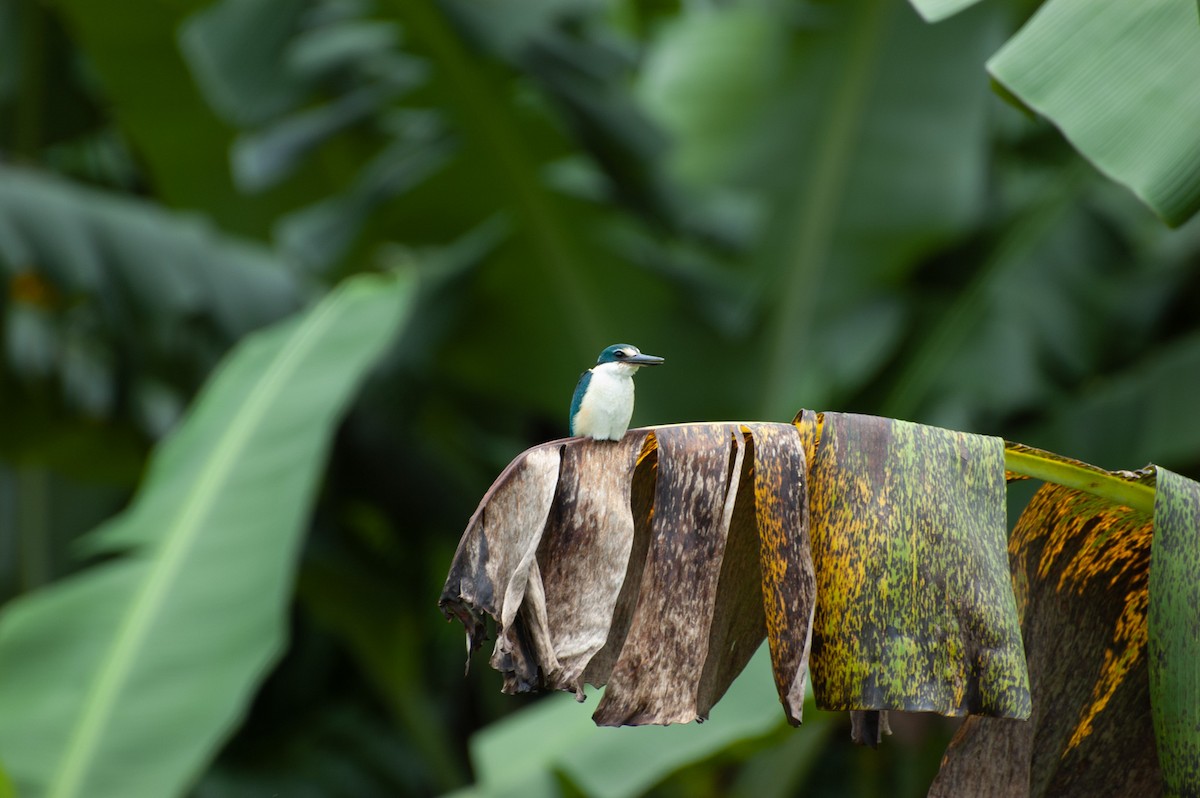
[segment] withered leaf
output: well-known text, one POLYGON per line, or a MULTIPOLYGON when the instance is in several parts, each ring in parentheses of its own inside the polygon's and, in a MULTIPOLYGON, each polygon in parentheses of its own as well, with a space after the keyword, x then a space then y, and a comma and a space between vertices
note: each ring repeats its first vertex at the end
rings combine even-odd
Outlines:
POLYGON ((645 432, 605 445, 571 445, 583 441, 558 441, 528 450, 510 464, 491 487, 471 519, 457 551, 439 603, 445 613, 461 620, 468 631, 471 650, 478 646, 484 633, 483 612, 494 618, 499 630, 491 664, 503 674, 506 693, 551 688, 580 690, 579 674, 606 640, 612 612, 625 577, 626 564, 633 541, 633 522, 628 506, 633 473, 645 432), (543 574, 538 552, 546 552, 540 558, 551 565, 543 574), (585 579, 574 578, 581 568, 585 579))
POLYGON ((762 426, 754 434, 755 494, 762 567, 762 587, 771 657, 775 682, 789 722, 796 725, 801 721, 812 632, 812 618, 816 604, 816 582, 811 552, 807 495, 808 479, 803 443, 793 430, 762 426))
POLYGON ((564 444, 557 491, 529 578, 539 589, 527 607, 529 632, 542 655, 543 677, 547 687, 574 691, 582 697, 582 674, 596 654, 605 646, 618 597, 627 578, 627 567, 634 541, 634 521, 631 511, 631 496, 637 458, 646 440, 646 433, 628 435, 620 442, 579 446, 564 444))
MULTIPOLYGON (((505 631, 512 627, 523 600, 533 557, 542 534, 557 484, 561 444, 551 443, 528 450, 516 458, 501 474, 486 494, 471 519, 456 552, 439 604, 447 614, 461 621, 468 634, 468 654, 478 648, 485 637, 483 612, 497 620, 505 631)), ((506 689, 533 689, 537 683, 537 661, 532 652, 511 644, 504 661, 492 664, 505 675, 506 689)))
POLYGON ((1161 793, 1148 695, 1146 646, 1147 640, 1148 579, 1153 523, 1148 515, 1063 486, 1045 485, 1036 493, 1015 527, 1009 545, 1013 579, 1020 608, 1033 697, 1033 713, 1028 723, 989 718, 969 718, 955 736, 929 794, 937 796, 1141 796, 1161 793))
MULTIPOLYGON (((814 447, 809 492, 812 541, 818 600, 813 626, 812 669, 817 706, 827 709, 933 711, 949 715, 983 713, 1005 717, 1027 717, 1030 711, 1027 675, 1005 554, 1004 450, 1002 440, 883 418, 826 412, 819 419, 803 413, 796 421, 803 427, 819 424, 819 431, 802 433, 814 447)), ((860 726, 884 726, 882 717, 860 726)))
POLYGON ((608 688, 593 718, 601 725, 690 722, 701 716, 699 689, 710 646, 710 634, 723 558, 742 470, 744 447, 734 427, 714 425, 664 428, 657 432, 658 464, 649 546, 641 576, 639 594, 625 642, 607 680, 608 688))
POLYGON ((1028 688, 1004 550, 1003 449, 998 440, 870 417, 803 412, 795 424, 682 424, 632 431, 619 443, 571 439, 530 450, 503 473, 471 520, 440 601, 444 611, 464 621, 477 640, 485 613, 497 621, 498 637, 491 663, 505 674, 505 690, 552 688, 581 692, 584 683, 607 687, 593 718, 598 724, 660 724, 703 720, 766 636, 777 689, 790 723, 800 722, 811 647, 819 705, 855 711, 859 740, 873 744, 887 727, 887 709, 980 712, 1017 716, 1028 713, 1028 688))
POLYGON ((704 719, 771 629, 771 650, 778 687, 790 719, 800 721, 814 584, 805 523, 805 459, 796 428, 782 424, 695 424, 633 430, 617 443, 570 439, 530 450, 503 473, 473 516, 456 556, 440 603, 446 613, 463 621, 476 640, 482 631, 482 614, 490 615, 499 627, 492 664, 505 674, 505 690, 552 688, 581 692, 583 683, 608 686, 594 716, 597 724, 662 724, 704 719))

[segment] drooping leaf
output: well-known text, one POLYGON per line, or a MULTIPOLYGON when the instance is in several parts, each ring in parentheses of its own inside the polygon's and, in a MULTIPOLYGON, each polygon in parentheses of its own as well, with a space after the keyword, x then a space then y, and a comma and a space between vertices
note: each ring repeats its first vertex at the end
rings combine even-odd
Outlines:
POLYGON ((581 692, 583 683, 608 686, 593 719, 600 725, 673 723, 705 718, 765 635, 768 639, 777 690, 789 721, 800 723, 811 634, 815 660, 823 669, 817 695, 826 708, 856 711, 856 740, 876 743, 890 709, 1025 716, 1029 710, 1028 686, 1004 550, 1004 450, 1000 440, 875 418, 804 411, 797 424, 686 424, 635 430, 615 444, 576 439, 543 444, 516 458, 485 496, 458 548, 441 600, 444 612, 463 621, 474 648, 483 634, 485 612, 500 627, 492 665, 505 674, 505 690, 554 688, 581 692), (815 555, 809 555, 809 507, 813 517, 815 555))
POLYGON ((1172 795, 1200 795, 1200 669, 1196 668, 1200 658, 1200 484, 1158 467, 1153 542, 1149 572, 1148 654, 1150 699, 1158 757, 1165 793, 1172 795))
POLYGON ((812 670, 817 705, 825 709, 935 711, 947 715, 980 714, 1024 718, 1030 714, 1029 686, 1005 554, 1004 450, 1002 440, 876 417, 825 412, 821 420, 802 413, 800 425, 818 425, 808 484, 818 601, 813 626, 812 670))
MULTIPOLYGON (((762 640, 762 623, 754 615, 738 618, 731 610, 738 588, 753 590, 755 580, 718 592, 728 542, 741 536, 732 526, 738 493, 748 465, 744 442, 737 428, 721 425, 693 425, 659 429, 656 434, 657 458, 648 545, 643 566, 633 572, 638 596, 621 649, 608 675, 596 674, 609 686, 593 718, 601 725, 635 725, 686 722, 705 717, 762 640)), ((750 577, 742 568, 728 572, 750 577)), ((614 626, 625 619, 617 616, 614 626)))
POLYGON ((754 438, 754 482, 756 519, 761 547, 762 595, 774 676, 780 700, 791 724, 801 723, 811 640, 811 612, 816 603, 816 584, 810 536, 808 471, 803 434, 798 448, 789 434, 773 427, 758 425, 754 438))
MULTIPOLYGON (((1013 531, 1009 548, 1033 692, 1033 714, 1028 722, 989 718, 968 718, 951 744, 930 795, 1135 796, 1159 794, 1162 786, 1157 764, 1148 693, 1147 620, 1152 521, 1149 515, 1078 490, 1047 484, 1034 496, 1013 531)), ((1123 475, 1131 485, 1144 483, 1145 475, 1123 475)))
POLYGON ((9 604, 0 618, 0 752, 22 794, 36 797, 170 795, 180 794, 242 712, 251 690, 281 649, 292 564, 306 512, 335 422, 358 382, 391 337, 411 296, 411 281, 364 276, 350 281, 307 314, 247 339, 217 373, 177 431, 161 446, 131 507, 87 538, 88 549, 110 555, 111 559, 9 604))
MULTIPOLYGON (((550 640, 529 641, 522 631, 530 611, 517 618, 530 587, 535 588, 531 596, 532 613, 546 613, 540 575, 535 580, 531 575, 555 495, 562 456, 561 445, 555 443, 533 448, 515 459, 496 480, 473 515, 458 548, 439 603, 448 616, 456 617, 467 630, 469 652, 478 648, 486 636, 483 613, 496 620, 500 632, 491 662, 504 676, 505 692, 523 692, 540 687, 539 660, 546 658, 546 674, 558 671, 550 640)), ((546 622, 534 616, 533 623, 546 622)))
POLYGON ((492 665, 505 674, 505 690, 556 688, 581 692, 583 682, 608 686, 594 717, 601 725, 678 723, 706 717, 769 631, 778 689, 792 719, 800 720, 805 672, 805 642, 812 610, 812 577, 803 528, 803 455, 796 430, 788 425, 707 424, 633 430, 617 444, 571 439, 534 448, 514 461, 484 498, 459 547, 440 603, 445 611, 463 621, 474 644, 483 632, 482 613, 490 614, 500 627, 492 665), (767 570, 759 565, 762 556, 770 557, 767 570))
POLYGON ((1193 78, 1200 73, 1200 38, 1196 37, 1197 15, 1195 4, 1168 0, 1097 5, 1083 0, 1048 0, 1027 24, 987 64, 992 75, 1025 104, 1050 119, 1088 160, 1114 179, 1126 185, 1169 224, 1179 225, 1200 209, 1200 141, 1194 133, 1200 126, 1200 82, 1193 78))

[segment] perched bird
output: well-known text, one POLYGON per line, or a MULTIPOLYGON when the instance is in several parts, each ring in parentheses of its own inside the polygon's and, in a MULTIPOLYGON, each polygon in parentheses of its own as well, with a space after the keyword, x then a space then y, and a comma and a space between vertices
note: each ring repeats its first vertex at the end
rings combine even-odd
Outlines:
POLYGON ((569 421, 571 435, 585 436, 598 440, 618 440, 623 437, 629 425, 634 405, 634 390, 633 377, 640 367, 663 364, 664 358, 642 354, 638 348, 627 344, 616 344, 606 348, 600 353, 596 365, 582 374, 572 399, 569 421))

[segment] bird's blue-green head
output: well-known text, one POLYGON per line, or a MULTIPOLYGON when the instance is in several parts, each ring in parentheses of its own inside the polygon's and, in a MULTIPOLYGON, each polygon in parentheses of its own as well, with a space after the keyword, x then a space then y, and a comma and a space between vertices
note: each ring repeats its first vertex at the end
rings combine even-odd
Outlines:
POLYGON ((641 353, 637 347, 627 344, 614 344, 604 349, 600 354, 597 360, 597 365, 601 365, 611 363, 626 364, 635 368, 643 366, 661 365, 665 360, 661 357, 641 353))

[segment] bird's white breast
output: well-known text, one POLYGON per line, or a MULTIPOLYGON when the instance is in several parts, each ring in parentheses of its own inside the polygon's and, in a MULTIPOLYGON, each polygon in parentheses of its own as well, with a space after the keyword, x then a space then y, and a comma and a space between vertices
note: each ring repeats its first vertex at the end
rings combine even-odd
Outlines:
POLYGON ((624 436, 631 420, 634 404, 634 385, 632 377, 637 369, 626 364, 610 363, 592 367, 592 376, 575 419, 575 434, 602 440, 618 440, 624 436))

